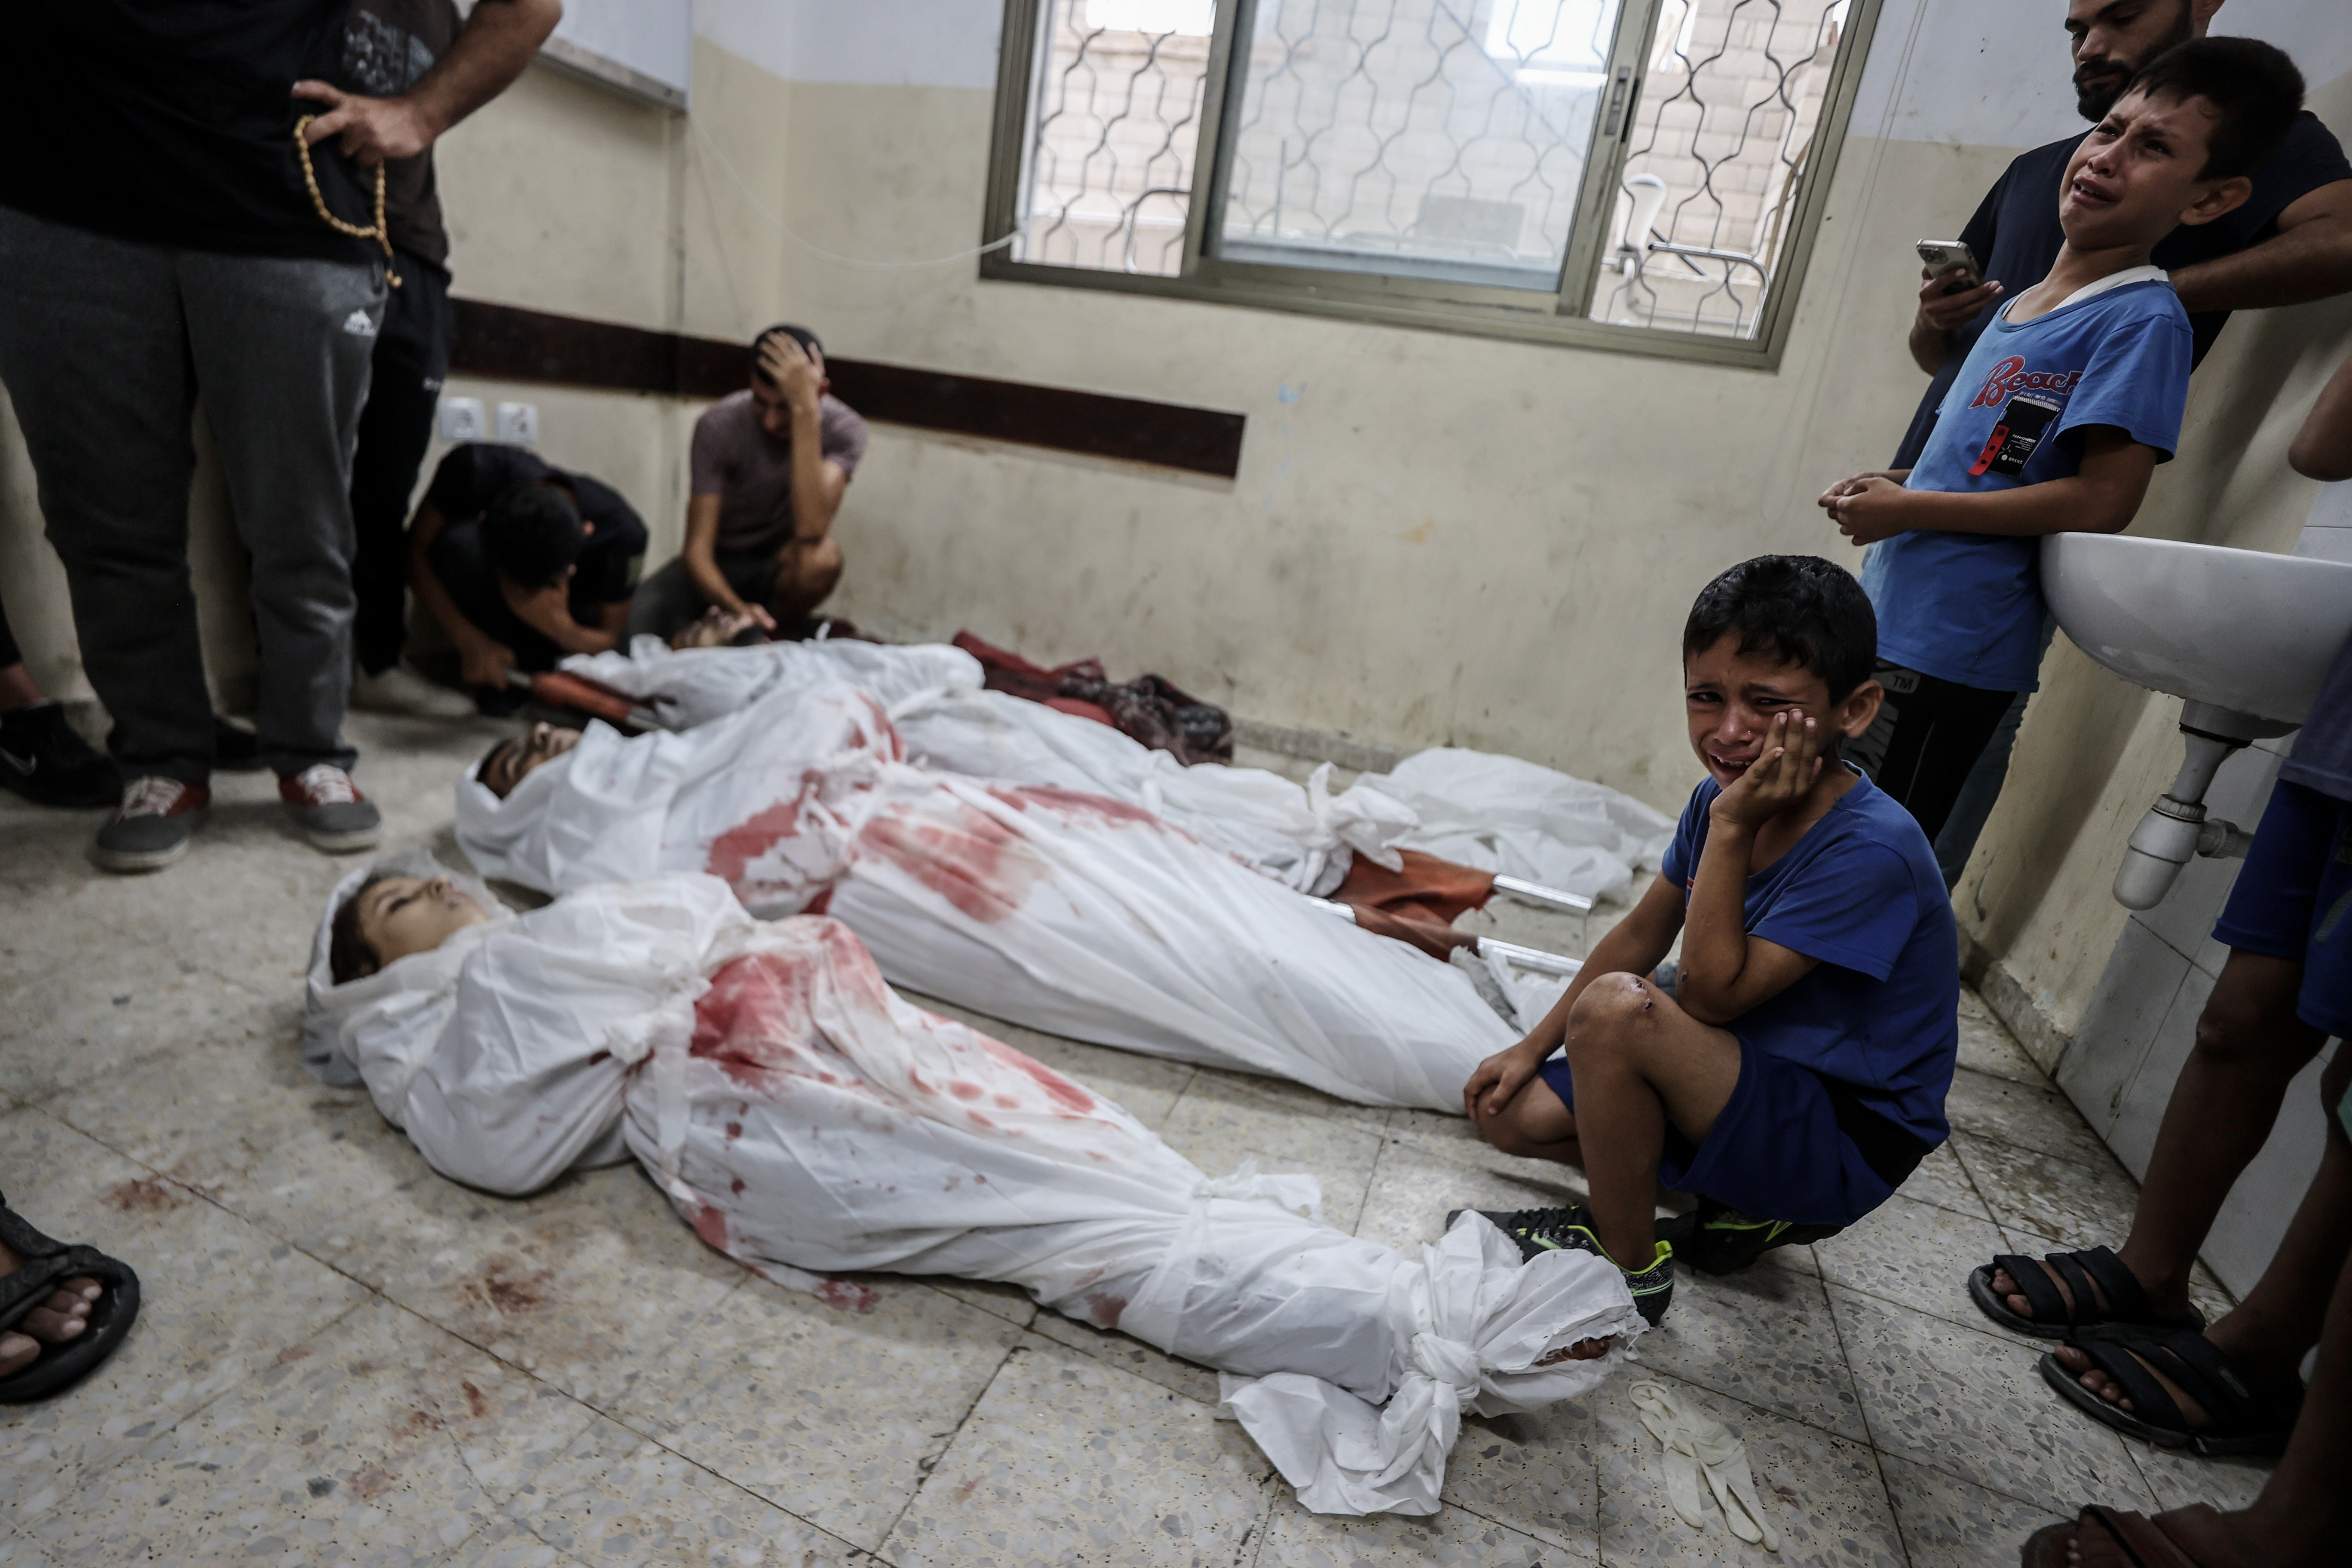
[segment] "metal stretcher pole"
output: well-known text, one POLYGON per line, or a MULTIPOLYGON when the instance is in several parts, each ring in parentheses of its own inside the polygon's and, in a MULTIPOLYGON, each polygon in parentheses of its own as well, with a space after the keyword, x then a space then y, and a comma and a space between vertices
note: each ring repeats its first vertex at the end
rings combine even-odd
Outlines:
MULTIPOLYGON (((1480 957, 1496 956, 1528 970, 1572 977, 1580 972, 1582 962, 1561 955, 1490 938, 1475 938, 1470 950, 1480 957)), ((1328 913, 1355 922, 1355 910, 1342 902, 1305 895, 1309 902, 1328 913)))
POLYGON ((1493 884, 1496 891, 1525 900, 1563 908, 1580 915, 1589 914, 1594 907, 1594 900, 1589 897, 1506 875, 1496 875, 1493 884))

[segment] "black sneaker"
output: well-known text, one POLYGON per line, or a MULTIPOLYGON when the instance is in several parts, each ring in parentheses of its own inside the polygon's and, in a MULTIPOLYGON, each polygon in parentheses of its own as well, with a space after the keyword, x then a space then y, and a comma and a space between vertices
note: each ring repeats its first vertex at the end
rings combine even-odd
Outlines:
POLYGON ((327 763, 314 764, 299 774, 279 779, 279 794, 304 837, 312 846, 330 854, 344 854, 374 847, 380 837, 381 818, 378 808, 362 795, 345 771, 327 763))
POLYGON ((70 725, 60 703, 47 701, 0 714, 0 784, 38 805, 66 807, 96 807, 117 804, 123 784, 111 760, 89 746, 70 725))
MULTIPOLYGON (((1574 1250, 1584 1251, 1619 1267, 1636 1307, 1645 1321, 1654 1327, 1661 1320, 1672 1300, 1674 1246, 1659 1239, 1643 1269, 1627 1269, 1602 1248, 1593 1230, 1589 1206, 1575 1206, 1515 1211, 1478 1211, 1519 1247, 1524 1263, 1548 1251, 1574 1250)), ((1447 1215, 1448 1228, 1460 1210, 1447 1215)))
POLYGON ((214 720, 215 742, 214 769, 222 772, 243 773, 261 771, 265 766, 257 737, 255 732, 216 714, 214 720))
POLYGON ((1843 1227, 1758 1218, 1703 1197, 1692 1214, 1661 1224, 1659 1235, 1672 1243, 1676 1256, 1703 1273, 1724 1274, 1748 1268, 1767 1252, 1781 1247, 1806 1245, 1838 1234, 1843 1227))
POLYGON ((193 827, 203 819, 210 799, 207 786, 161 776, 142 776, 128 782, 121 793, 120 805, 98 832, 90 851, 91 859, 103 869, 118 873, 149 872, 171 865, 185 854, 193 827))

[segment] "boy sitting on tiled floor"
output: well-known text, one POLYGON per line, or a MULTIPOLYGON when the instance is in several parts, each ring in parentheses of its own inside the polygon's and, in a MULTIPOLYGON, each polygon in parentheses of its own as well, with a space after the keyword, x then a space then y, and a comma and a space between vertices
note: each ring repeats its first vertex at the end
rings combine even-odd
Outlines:
POLYGON ((1763 556, 1729 569, 1702 591, 1685 626, 1684 657, 1689 734, 1708 776, 1695 788, 1660 874, 1627 918, 1601 941, 1558 1005, 1523 1042, 1483 1063, 1464 1088, 1465 1111, 1499 1151, 1576 1165, 1587 1172, 1591 1205, 1490 1215, 1531 1256, 1557 1247, 1591 1250, 1618 1264, 1645 1316, 1656 1322, 1671 1299, 1675 1247, 1654 1225, 1659 1184, 1701 1195, 1699 1211, 1678 1228, 1687 1261, 1711 1271, 1745 1266, 1769 1247, 1820 1239, 1876 1208, 1949 1132, 1942 1107, 1956 1062, 1958 984, 1956 926, 1928 840, 1911 816, 1839 756, 1842 744, 1866 732, 1879 710, 1874 613, 1853 576, 1818 557, 1763 556), (1681 933, 1684 947, 1673 995, 1648 979, 1681 933))

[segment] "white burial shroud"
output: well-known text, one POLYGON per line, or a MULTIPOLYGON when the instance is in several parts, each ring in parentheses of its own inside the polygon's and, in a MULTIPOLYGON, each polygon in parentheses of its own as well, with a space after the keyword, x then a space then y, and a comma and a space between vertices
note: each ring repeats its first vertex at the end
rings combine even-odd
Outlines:
POLYGON ((1396 869, 1391 843, 1415 826, 1413 814, 1385 795, 1359 788, 1333 796, 1325 785, 1328 766, 1306 788, 1266 770, 1207 763, 1185 765, 1107 725, 981 686, 983 669, 970 654, 945 645, 887 646, 848 641, 773 643, 751 647, 671 650, 653 637, 640 637, 630 652, 572 657, 563 666, 648 702, 669 728, 686 729, 731 716, 774 692, 842 679, 877 697, 898 730, 908 763, 929 769, 1016 784, 1042 785, 1097 795, 1142 808, 1286 886, 1320 896, 1337 889, 1356 852, 1396 869))
POLYGON ((339 987, 327 975, 328 919, 367 873, 353 873, 331 896, 313 951, 307 1035, 359 1072, 378 1107, 443 1174, 499 1193, 528 1194, 575 1165, 633 1153, 706 1242, 781 1282, 853 1302, 857 1289, 803 1271, 880 1270, 1009 1281, 1059 1312, 1224 1372, 1224 1403, 1315 1510, 1433 1512, 1462 1415, 1520 1412, 1593 1389, 1643 1329, 1617 1270, 1583 1253, 1553 1252, 1521 1267, 1515 1246, 1473 1213, 1416 1260, 1323 1225, 1313 1177, 1242 1173, 1213 1182, 1118 1106, 971 1027, 919 1011, 892 993, 849 930, 828 918, 753 921, 718 879, 688 875, 595 889, 459 932, 442 947, 339 987), (1612 1349, 1595 1361, 1558 1359, 1576 1341, 1610 1336, 1612 1349))
POLYGON ((730 884, 754 915, 830 912, 856 932, 894 983, 1047 1032, 1182 1060, 1292 1079, 1358 1102, 1459 1112, 1461 1087, 1479 1062, 1517 1038, 1457 969, 1345 922, 1134 805, 1044 785, 1013 785, 910 767, 877 699, 858 688, 829 682, 777 687, 740 713, 682 732, 628 737, 592 723, 573 751, 532 771, 502 803, 469 774, 457 783, 457 842, 483 874, 551 893, 678 871, 710 871, 730 884))

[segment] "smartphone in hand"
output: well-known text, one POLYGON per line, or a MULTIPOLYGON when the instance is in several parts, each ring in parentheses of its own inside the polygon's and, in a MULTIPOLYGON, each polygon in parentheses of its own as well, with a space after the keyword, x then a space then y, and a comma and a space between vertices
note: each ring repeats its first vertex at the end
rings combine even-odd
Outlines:
POLYGON ((1950 279, 1943 291, 1948 295, 1977 287, 1983 279, 1982 269, 1969 247, 1960 240, 1923 240, 1916 242, 1916 249, 1920 260, 1932 276, 1949 275, 1950 279))

